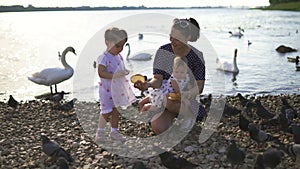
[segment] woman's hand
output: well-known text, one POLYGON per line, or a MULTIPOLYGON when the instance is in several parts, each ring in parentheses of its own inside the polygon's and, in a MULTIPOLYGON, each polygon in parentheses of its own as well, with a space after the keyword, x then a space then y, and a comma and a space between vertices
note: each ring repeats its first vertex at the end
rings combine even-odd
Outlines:
POLYGON ((146 90, 151 86, 150 83, 146 82, 143 82, 139 80, 138 81, 134 83, 134 87, 142 91, 145 91, 146 90))

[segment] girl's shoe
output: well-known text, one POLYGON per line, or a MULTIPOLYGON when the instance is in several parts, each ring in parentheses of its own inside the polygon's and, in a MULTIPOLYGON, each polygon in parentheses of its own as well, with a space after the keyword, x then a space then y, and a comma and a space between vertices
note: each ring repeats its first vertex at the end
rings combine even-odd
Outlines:
POLYGON ((123 134, 118 131, 114 131, 110 133, 110 135, 111 139, 116 140, 125 141, 126 139, 126 138, 123 134))
POLYGON ((98 130, 95 137, 95 142, 102 142, 106 140, 105 131, 102 131, 98 130))

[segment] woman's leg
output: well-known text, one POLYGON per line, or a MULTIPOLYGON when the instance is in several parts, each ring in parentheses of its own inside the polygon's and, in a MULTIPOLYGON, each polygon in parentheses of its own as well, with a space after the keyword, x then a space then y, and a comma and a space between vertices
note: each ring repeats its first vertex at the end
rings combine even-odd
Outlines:
POLYGON ((176 116, 175 114, 168 112, 168 110, 165 110, 161 113, 157 114, 152 118, 151 123, 152 130, 158 135, 162 133, 168 129, 173 123, 173 121, 176 116))

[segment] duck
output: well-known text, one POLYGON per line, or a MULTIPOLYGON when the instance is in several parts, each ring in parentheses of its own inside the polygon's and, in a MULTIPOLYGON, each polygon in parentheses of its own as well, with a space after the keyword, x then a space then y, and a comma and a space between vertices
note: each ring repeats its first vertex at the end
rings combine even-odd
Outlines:
POLYGON ((238 27, 239 32, 238 30, 238 32, 234 32, 230 31, 228 32, 232 35, 231 36, 235 37, 239 37, 239 38, 243 36, 243 33, 241 32, 245 32, 243 31, 245 30, 240 27, 238 27))
POLYGON ((288 62, 296 62, 297 58, 299 59, 300 57, 298 56, 294 57, 296 58, 291 57, 287 57, 288 62))
POLYGON ((133 56, 129 57, 130 55, 131 50, 130 45, 129 43, 126 43, 125 47, 126 46, 128 47, 128 51, 126 59, 129 60, 151 60, 153 54, 147 53, 143 53, 145 52, 136 54, 133 56))
POLYGON ((229 72, 237 74, 239 73, 239 71, 236 60, 237 54, 237 49, 235 49, 234 52, 233 63, 230 63, 226 61, 220 61, 219 58, 217 58, 218 70, 221 70, 225 72, 229 72))
POLYGON ((61 58, 61 62, 64 67, 65 68, 47 68, 33 74, 32 75, 31 77, 28 77, 28 80, 40 85, 50 86, 51 95, 52 93, 53 95, 52 86, 53 84, 55 87, 55 93, 57 93, 57 87, 56 85, 72 77, 74 72, 73 68, 67 63, 65 59, 66 55, 68 52, 72 52, 75 56, 76 54, 75 50, 72 46, 68 47, 62 52, 61 58))

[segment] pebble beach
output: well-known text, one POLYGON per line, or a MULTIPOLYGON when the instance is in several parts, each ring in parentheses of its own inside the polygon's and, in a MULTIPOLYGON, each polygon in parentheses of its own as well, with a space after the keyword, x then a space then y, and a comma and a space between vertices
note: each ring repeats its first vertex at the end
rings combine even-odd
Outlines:
MULTIPOLYGON (((91 168, 126 169, 134 168, 136 162, 141 162, 148 168, 166 168, 162 163, 158 155, 146 158, 131 158, 113 153, 100 144, 96 144, 93 139, 98 120, 99 103, 95 102, 83 102, 77 101, 73 109, 67 111, 58 109, 56 104, 52 102, 38 99, 29 101, 19 101, 19 106, 15 109, 8 106, 7 100, 0 102, 0 168, 28 168, 32 169, 37 168, 58 168, 57 164, 43 153, 41 147, 41 134, 46 134, 49 138, 62 146, 74 158, 74 162, 68 164, 70 168, 87 169, 91 168), (79 110, 84 110, 93 116, 85 117, 79 110), (82 119, 86 119, 85 123, 82 119)), ((245 169, 253 168, 257 155, 272 147, 276 143, 269 142, 263 146, 258 148, 253 140, 243 131, 239 129, 237 115, 224 114, 214 131, 211 137, 203 143, 199 143, 199 133, 206 127, 203 122, 196 122, 192 130, 177 144, 170 149, 170 151, 197 165, 199 169, 226 169, 232 167, 226 158, 226 151, 231 139, 234 139, 239 147, 246 152, 246 158, 240 168, 245 169)), ((300 95, 279 95, 257 96, 251 95, 246 97, 252 100, 259 99, 264 107, 271 112, 279 114, 282 106, 281 98, 285 98, 292 107, 300 114, 300 95)), ((148 123, 137 123, 129 119, 122 117, 119 126, 121 132, 130 137, 141 138, 145 138, 155 136, 148 123)), ((279 140, 286 144, 293 144, 293 134, 281 130, 276 127, 260 126, 268 133, 279 136, 279 140)), ((292 158, 285 154, 280 164, 276 167, 277 169, 298 168, 296 162, 292 158)), ((243 112, 244 110, 239 100, 236 96, 226 96, 226 104, 235 107, 243 112)), ((251 119, 254 123, 260 124, 260 119, 254 115, 251 119)), ((139 143, 129 141, 124 144, 135 146, 139 143)), ((293 120, 297 124, 299 124, 299 117, 293 120)))

